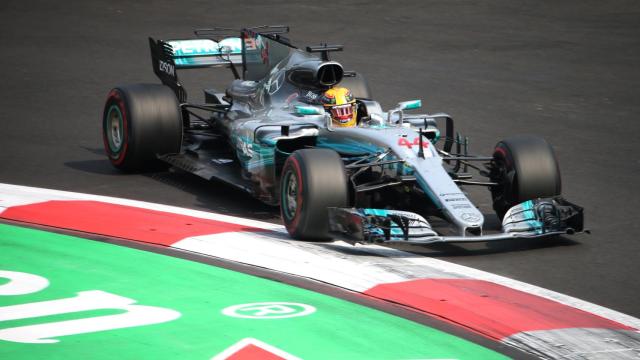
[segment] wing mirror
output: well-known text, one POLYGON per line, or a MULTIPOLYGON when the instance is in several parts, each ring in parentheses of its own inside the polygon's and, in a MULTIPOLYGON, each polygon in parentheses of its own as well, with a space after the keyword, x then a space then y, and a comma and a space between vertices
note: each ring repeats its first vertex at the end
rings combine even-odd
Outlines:
POLYGON ((403 110, 409 110, 421 108, 422 105, 421 100, 417 99, 418 100, 411 100, 398 103, 396 108, 388 111, 388 116, 387 121, 390 125, 392 122, 392 115, 397 113, 398 117, 397 126, 403 126, 403 110))
POLYGON ((299 105, 295 105, 295 113, 298 115, 323 115, 325 112, 323 108, 321 108, 314 106, 299 105))

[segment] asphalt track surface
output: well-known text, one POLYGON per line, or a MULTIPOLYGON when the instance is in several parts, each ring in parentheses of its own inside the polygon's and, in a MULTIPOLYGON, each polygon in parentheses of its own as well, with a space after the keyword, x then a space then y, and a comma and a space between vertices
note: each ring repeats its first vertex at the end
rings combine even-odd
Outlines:
MULTIPOLYGON (((561 165, 564 197, 586 208, 587 225, 594 233, 545 242, 526 241, 459 247, 410 248, 430 256, 500 274, 587 300, 639 317, 640 271, 639 210, 640 148, 640 101, 640 4, 632 1, 505 1, 463 1, 291 2, 243 1, 90 1, 84 2, 0 1, 0 182, 129 198, 278 222, 278 212, 229 187, 175 171, 141 174, 122 174, 112 168, 103 154, 100 125, 103 103, 109 88, 122 83, 157 82, 151 70, 147 37, 188 38, 195 27, 290 24, 293 44, 343 43, 346 51, 334 57, 345 66, 367 75, 375 97, 386 107, 402 100, 421 98, 427 112, 449 112, 456 120, 457 129, 471 137, 471 149, 488 155, 498 139, 527 132, 542 135, 554 146, 561 165)), ((197 84, 220 87, 232 77, 226 70, 213 70, 186 77, 191 100, 201 99, 197 84)), ((491 213, 488 193, 472 189, 472 194, 485 213, 491 213)))

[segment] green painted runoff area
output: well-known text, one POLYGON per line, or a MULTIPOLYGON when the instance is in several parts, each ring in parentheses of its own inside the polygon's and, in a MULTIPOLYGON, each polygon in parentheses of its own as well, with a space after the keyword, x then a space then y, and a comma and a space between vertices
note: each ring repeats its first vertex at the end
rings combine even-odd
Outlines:
MULTIPOLYGON (((253 338, 303 359, 380 359, 419 358, 500 359, 504 356, 481 346, 417 323, 357 304, 281 283, 196 262, 120 246, 42 231, 0 224, 0 271, 31 274, 48 279, 49 285, 37 291, 19 295, 0 295, 0 328, 0 359, 210 359, 244 338, 253 338), (93 309, 16 319, 23 311, 8 312, 6 307, 56 300, 79 297, 78 292, 97 291, 135 300, 135 304, 180 312, 180 317, 165 322, 51 337, 54 343, 24 343, 5 339, 14 336, 29 337, 20 328, 31 329, 30 325, 54 323, 56 331, 77 323, 89 328, 90 322, 109 316, 127 314, 127 309, 93 309), (310 306, 316 310, 308 315, 284 318, 245 318, 226 315, 222 311, 236 305, 261 302, 287 302, 310 306), (68 321, 88 319, 81 323, 68 321)), ((0 291, 13 283, 0 276, 0 291)), ((30 307, 20 307, 26 313, 37 311, 30 307)), ((50 305, 45 311, 55 312, 56 306, 50 305)), ((253 312, 245 310, 235 314, 247 315, 253 312)), ((46 332, 46 326, 37 331, 46 332)))

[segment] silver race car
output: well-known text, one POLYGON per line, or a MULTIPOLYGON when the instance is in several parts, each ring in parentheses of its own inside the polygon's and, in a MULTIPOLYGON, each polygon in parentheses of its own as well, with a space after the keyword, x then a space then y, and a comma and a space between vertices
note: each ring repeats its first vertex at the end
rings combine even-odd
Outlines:
POLYGON ((149 38, 153 68, 162 83, 119 86, 110 91, 104 110, 103 136, 106 153, 115 167, 127 171, 137 171, 168 164, 208 179, 217 179, 248 192, 265 203, 280 207, 284 224, 292 238, 304 240, 342 239, 355 243, 408 243, 467 242, 546 237, 583 231, 583 209, 561 198, 560 172, 554 152, 544 139, 533 136, 516 136, 498 142, 492 156, 469 155, 467 138, 455 133, 453 119, 446 114, 415 114, 410 111, 422 107, 419 100, 404 101, 386 111, 374 100, 363 76, 329 59, 332 52, 341 51, 342 46, 326 44, 299 49, 285 37, 287 26, 264 26, 236 30, 219 28, 196 30, 194 39, 162 41, 149 38), (235 78, 224 91, 204 89, 204 103, 189 103, 186 91, 178 78, 177 69, 229 67, 235 78), (495 212, 502 221, 501 229, 484 229, 484 216, 468 197, 462 186, 483 186, 489 189, 495 212))

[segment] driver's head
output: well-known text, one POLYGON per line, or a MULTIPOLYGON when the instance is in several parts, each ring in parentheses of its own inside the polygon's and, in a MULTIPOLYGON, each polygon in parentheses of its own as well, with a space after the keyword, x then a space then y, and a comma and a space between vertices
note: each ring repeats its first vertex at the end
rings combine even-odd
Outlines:
POLYGON ((354 98, 349 89, 342 87, 333 87, 324 92, 319 98, 326 111, 331 115, 333 125, 339 127, 352 127, 356 125, 357 111, 357 106, 354 98))

